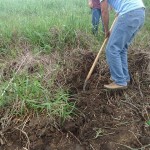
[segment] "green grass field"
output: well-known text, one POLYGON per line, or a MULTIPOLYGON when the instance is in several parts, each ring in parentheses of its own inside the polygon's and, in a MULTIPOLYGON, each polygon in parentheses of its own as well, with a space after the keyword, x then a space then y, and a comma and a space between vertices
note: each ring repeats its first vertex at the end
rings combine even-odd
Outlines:
MULTIPOLYGON (((56 75, 60 68, 59 65, 54 66, 54 73, 49 80, 44 80, 48 73, 44 73, 46 69, 44 64, 34 58, 37 56, 46 55, 50 55, 54 51, 62 51, 68 47, 71 49, 79 47, 76 41, 78 32, 80 31, 86 35, 83 39, 81 46, 80 44, 81 49, 86 47, 86 37, 90 37, 93 39, 88 49, 99 50, 102 35, 95 37, 91 34, 91 14, 87 4, 87 0, 75 0, 77 1, 69 0, 68 1, 62 0, 6 0, 4 1, 0 0, 0 71, 0 107, 3 107, 7 105, 16 104, 19 108, 14 110, 14 114, 22 114, 28 109, 33 109, 36 111, 42 111, 45 109, 49 113, 65 118, 71 115, 74 109, 74 103, 68 102, 69 94, 67 90, 62 87, 58 86, 54 88, 54 82, 56 75), (35 74, 29 74, 26 65, 30 65, 34 62, 34 67, 39 67, 35 74), (25 52, 31 53, 27 57, 23 57, 25 52), (28 63, 30 57, 35 61, 28 63)), ((133 44, 135 48, 140 46, 141 50, 147 48, 150 44, 150 38, 149 34, 150 28, 150 0, 143 0, 147 8, 147 13, 145 25, 136 38, 133 44)), ((111 14, 111 23, 113 19, 113 14, 111 14)))
POLYGON ((70 0, 68 2, 64 1, 56 0, 54 1, 44 0, 35 1, 37 0, 26 0, 28 1, 20 0, 7 0, 5 1, 1 1, 0 4, 0 12, 1 16, 0 16, 2 21, 0 25, 1 38, 5 38, 8 42, 11 39, 14 34, 17 34, 17 36, 21 36, 28 39, 31 42, 35 44, 39 44, 39 38, 44 41, 46 37, 44 36, 48 35, 49 30, 54 27, 58 28, 61 30, 66 30, 66 33, 77 29, 81 29, 85 31, 85 32, 89 32, 90 24, 90 19, 89 17, 90 11, 87 6, 86 0, 81 1, 83 2, 77 1, 73 2, 70 0))

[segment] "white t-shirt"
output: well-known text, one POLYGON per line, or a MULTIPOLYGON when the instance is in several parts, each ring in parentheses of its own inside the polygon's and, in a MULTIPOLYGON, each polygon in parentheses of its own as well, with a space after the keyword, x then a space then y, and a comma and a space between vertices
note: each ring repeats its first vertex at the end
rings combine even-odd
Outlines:
MULTIPOLYGON (((124 14, 130 11, 140 8, 143 8, 141 7, 145 8, 144 4, 142 0, 108 0, 109 5, 113 8, 116 12, 117 13, 120 15, 124 14)), ((100 0, 101 3, 103 0, 100 0)))

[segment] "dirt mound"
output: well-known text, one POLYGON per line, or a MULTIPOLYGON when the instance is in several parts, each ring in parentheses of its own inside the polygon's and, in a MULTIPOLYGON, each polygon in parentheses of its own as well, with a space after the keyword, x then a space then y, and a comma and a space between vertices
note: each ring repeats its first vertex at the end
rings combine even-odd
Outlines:
POLYGON ((103 88, 103 84, 108 82, 109 76, 108 66, 106 64, 103 58, 98 62, 88 83, 86 91, 83 91, 83 84, 87 74, 95 58, 95 54, 81 49, 71 51, 66 51, 63 56, 62 67, 60 72, 57 76, 56 82, 68 88, 71 95, 70 101, 76 101, 76 109, 73 117, 62 123, 59 118, 55 120, 46 116, 44 112, 39 116, 35 116, 31 113, 23 117, 10 117, 11 109, 3 110, 0 115, 1 120, 0 135, 0 149, 5 150, 19 149, 20 150, 87 150, 116 150, 141 149, 146 150, 150 149, 150 126, 146 123, 150 118, 150 98, 149 94, 150 88, 150 84, 148 68, 149 64, 149 55, 145 53, 140 53, 136 54, 134 53, 130 54, 129 68, 131 73, 132 81, 127 90, 117 91, 108 91, 103 88))

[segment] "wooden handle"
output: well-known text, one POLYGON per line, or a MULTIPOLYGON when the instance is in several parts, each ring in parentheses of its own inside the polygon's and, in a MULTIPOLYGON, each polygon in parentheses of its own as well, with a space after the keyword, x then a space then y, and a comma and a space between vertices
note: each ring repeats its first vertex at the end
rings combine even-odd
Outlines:
MULTIPOLYGON (((86 78, 85 82, 89 79, 93 71, 95 66, 102 51, 105 45, 108 40, 108 36, 104 41, 95 59, 89 72, 86 78)), ((116 17, 113 22, 111 26, 110 31, 111 31, 116 21, 117 17, 116 17)))

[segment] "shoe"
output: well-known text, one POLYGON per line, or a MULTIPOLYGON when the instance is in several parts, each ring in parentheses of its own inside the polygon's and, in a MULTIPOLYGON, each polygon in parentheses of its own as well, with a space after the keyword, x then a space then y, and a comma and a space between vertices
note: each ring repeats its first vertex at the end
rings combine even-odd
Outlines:
POLYGON ((119 85, 113 82, 107 85, 104 85, 104 88, 112 90, 121 89, 126 89, 128 87, 126 86, 119 85))

